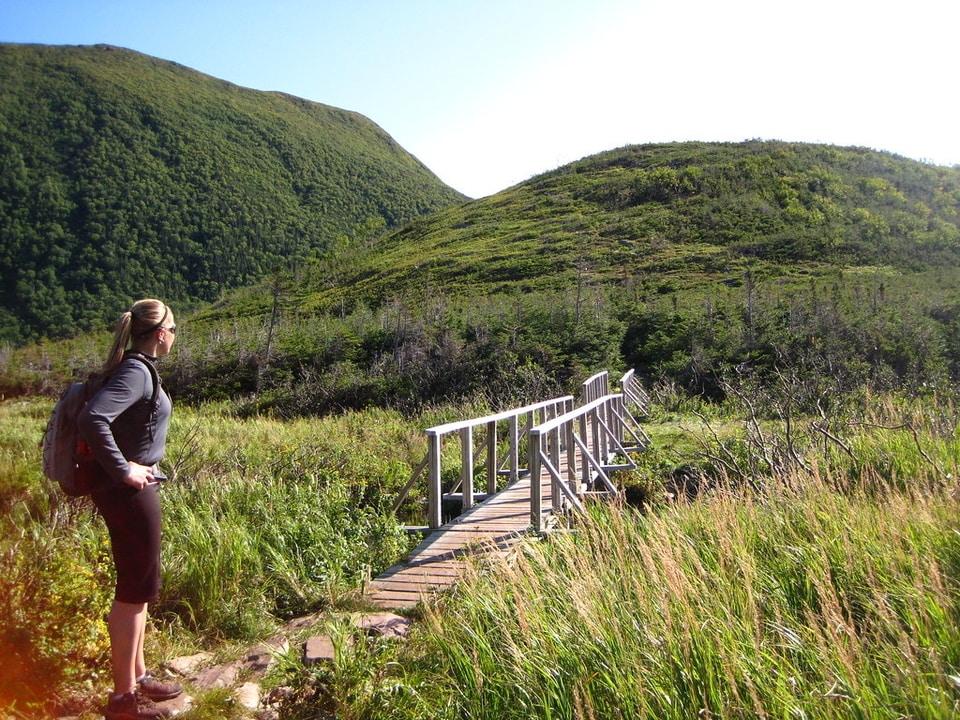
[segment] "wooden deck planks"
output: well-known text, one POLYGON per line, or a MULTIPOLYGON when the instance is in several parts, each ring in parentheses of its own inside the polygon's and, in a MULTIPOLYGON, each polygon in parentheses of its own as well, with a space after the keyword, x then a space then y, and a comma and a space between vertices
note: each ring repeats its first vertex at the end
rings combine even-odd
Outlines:
MULTIPOLYGON (((368 584, 363 596, 372 604, 386 608, 410 608, 427 596, 451 587, 461 575, 466 562, 455 558, 471 555, 506 552, 524 539, 523 535, 530 526, 529 477, 524 477, 429 535, 412 551, 404 564, 392 567, 368 584)), ((549 512, 551 485, 549 477, 545 472, 541 477, 545 510, 549 512)))
MULTIPOLYGON (((431 534, 415 547, 405 563, 390 568, 367 585, 364 596, 367 601, 384 608, 411 608, 427 596, 450 588, 461 575, 466 563, 461 558, 466 555, 491 554, 504 554, 521 542, 530 526, 530 477, 524 476, 431 534)), ((548 471, 543 467, 540 478, 543 513, 545 517, 551 513, 552 499, 552 482, 548 471)), ((563 480, 567 480, 567 457, 563 452, 558 470, 563 480)), ((580 468, 581 452, 576 448, 576 465, 580 468)))

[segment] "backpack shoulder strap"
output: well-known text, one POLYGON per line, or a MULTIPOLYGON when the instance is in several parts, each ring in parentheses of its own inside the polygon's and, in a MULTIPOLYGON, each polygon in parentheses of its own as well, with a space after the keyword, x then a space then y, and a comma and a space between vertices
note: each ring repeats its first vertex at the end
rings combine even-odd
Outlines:
POLYGON ((151 407, 157 408, 161 383, 158 372, 152 362, 145 356, 140 353, 134 352, 126 354, 126 357, 135 359, 141 362, 148 370, 153 384, 153 388, 151 398, 151 407))

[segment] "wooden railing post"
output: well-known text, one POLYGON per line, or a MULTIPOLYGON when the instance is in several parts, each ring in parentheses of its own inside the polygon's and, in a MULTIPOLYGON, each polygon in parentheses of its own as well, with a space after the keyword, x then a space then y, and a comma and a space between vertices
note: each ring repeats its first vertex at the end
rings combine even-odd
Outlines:
POLYGON ((623 395, 619 395, 613 398, 613 402, 610 403, 610 421, 612 422, 613 434, 619 444, 623 445, 623 429, 620 425, 620 419, 616 416, 624 414, 620 410, 620 401, 623 397, 623 395))
MULTIPOLYGON (((550 456, 553 467, 559 471, 560 466, 561 446, 561 434, 559 426, 550 431, 550 435, 552 440, 550 456)), ((553 511, 556 513, 562 512, 562 492, 558 486, 560 481, 551 475, 551 503, 553 511)), ((557 407, 555 417, 559 417, 559 408, 557 407)))
POLYGON ((543 528, 542 509, 542 491, 540 479, 541 469, 540 453, 541 449, 541 435, 536 432, 529 432, 528 437, 528 453, 529 457, 528 464, 530 471, 530 521, 533 528, 536 532, 541 532, 543 528))
POLYGON ((487 494, 495 494, 497 490, 497 425, 496 421, 489 421, 487 425, 487 494))
POLYGON ((613 398, 606 400, 605 407, 606 421, 610 432, 607 434, 608 452, 612 458, 616 451, 616 437, 615 418, 613 410, 614 407, 613 398))
POLYGON ((509 420, 509 450, 510 456, 509 460, 510 464, 510 482, 517 482, 519 475, 519 419, 518 415, 512 415, 509 420))
POLYGON ((574 433, 574 420, 567 421, 564 427, 565 449, 567 461, 567 478, 570 489, 575 493, 579 493, 579 488, 578 469, 576 457, 576 447, 573 439, 574 433))
POLYGON ((461 476, 461 488, 463 497, 462 508, 465 511, 473 507, 473 489, 474 485, 473 464, 473 439, 471 427, 467 427, 460 430, 461 444, 461 457, 462 461, 461 476))
MULTIPOLYGON (((591 476, 589 465, 585 457, 581 457, 581 480, 584 486, 589 488, 591 476)), ((581 414, 578 419, 579 431, 579 435, 584 443, 589 443, 589 437, 587 433, 587 418, 586 414, 581 414)))
MULTIPOLYGON (((554 418, 552 406, 547 406, 542 409, 541 419, 541 423, 544 423, 554 418)), ((542 436, 543 448, 545 454, 549 455, 551 451, 550 447, 552 439, 551 435, 549 434, 542 436)))
POLYGON ((616 402, 617 417, 616 418, 618 438, 621 444, 624 444, 625 440, 625 426, 623 418, 625 417, 626 407, 626 399, 624 394, 620 394, 616 402))
POLYGON ((612 399, 607 399, 603 404, 603 411, 604 421, 611 432, 604 433, 606 454, 608 460, 612 457, 615 452, 616 448, 615 440, 612 434, 613 426, 612 424, 613 414, 611 410, 612 406, 612 399))
POLYGON ((428 433, 428 470, 429 476, 428 505, 428 524, 430 528, 435 529, 441 526, 441 439, 440 435, 433 433, 428 433))
POLYGON ((590 446, 592 455, 601 463, 607 462, 603 456, 600 439, 600 426, 598 420, 599 415, 596 407, 590 411, 590 422, 591 426, 590 431, 590 446))

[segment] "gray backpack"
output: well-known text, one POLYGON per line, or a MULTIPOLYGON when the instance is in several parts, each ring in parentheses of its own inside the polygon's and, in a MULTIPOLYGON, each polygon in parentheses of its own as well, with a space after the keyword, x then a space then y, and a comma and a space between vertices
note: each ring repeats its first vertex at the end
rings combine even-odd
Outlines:
MULTIPOLYGON (((76 497, 86 495, 92 491, 96 469, 96 462, 92 450, 79 435, 77 421, 81 412, 89 400, 93 398, 108 378, 101 376, 94 376, 84 382, 74 382, 67 387, 52 410, 42 441, 43 472, 46 477, 57 482, 66 495, 76 497)), ((134 358, 142 362, 149 370, 153 384, 151 407, 156 409, 159 395, 160 381, 156 369, 145 357, 137 353, 130 353, 125 356, 134 358)))

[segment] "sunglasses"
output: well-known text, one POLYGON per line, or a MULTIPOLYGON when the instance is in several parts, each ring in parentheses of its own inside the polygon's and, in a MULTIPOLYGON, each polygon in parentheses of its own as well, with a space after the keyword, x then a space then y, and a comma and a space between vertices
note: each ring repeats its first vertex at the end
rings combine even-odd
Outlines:
POLYGON ((171 325, 173 326, 166 327, 162 327, 159 329, 163 329, 171 333, 171 334, 175 334, 176 332, 176 325, 171 325))

